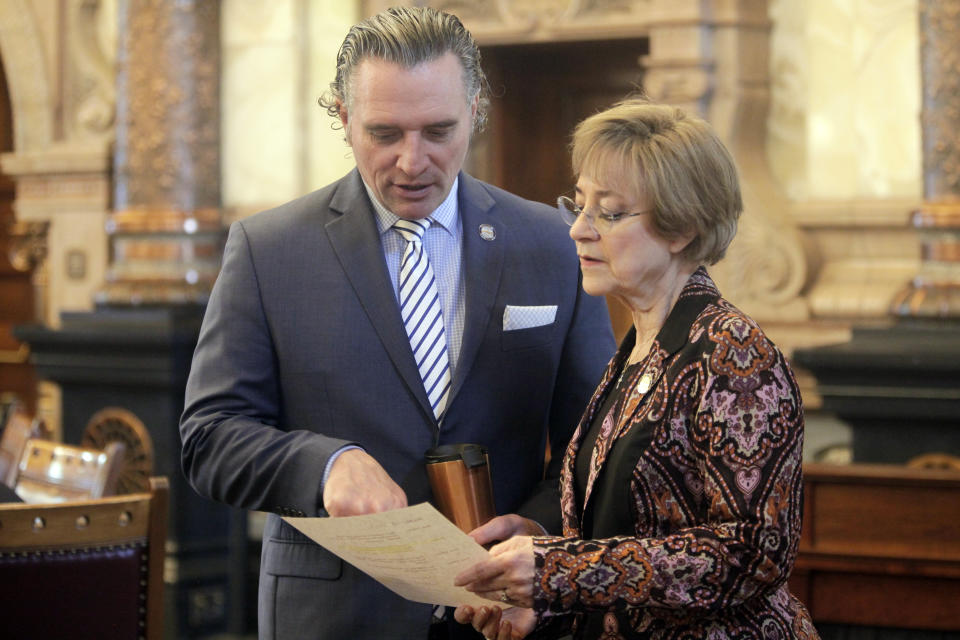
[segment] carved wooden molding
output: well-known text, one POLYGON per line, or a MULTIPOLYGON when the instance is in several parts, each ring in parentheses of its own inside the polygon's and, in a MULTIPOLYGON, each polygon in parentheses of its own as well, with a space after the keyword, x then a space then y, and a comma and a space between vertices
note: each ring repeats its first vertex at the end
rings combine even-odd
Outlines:
POLYGON ((49 224, 49 233, 46 239, 46 257, 40 269, 34 270, 32 279, 37 310, 35 316, 53 327, 58 325, 61 311, 65 309, 78 310, 93 305, 92 286, 102 281, 107 259, 106 245, 102 242, 104 218, 110 199, 109 152, 104 140, 89 140, 85 146, 51 145, 42 150, 14 152, 0 155, 2 170, 15 179, 17 187, 16 212, 18 222, 49 224), (70 253, 81 248, 84 256, 83 275, 69 269, 70 253))
POLYGON ((10 240, 9 251, 9 260, 14 268, 22 272, 32 272, 42 266, 47 256, 47 234, 49 226, 49 222, 15 222, 8 228, 8 236, 10 240))

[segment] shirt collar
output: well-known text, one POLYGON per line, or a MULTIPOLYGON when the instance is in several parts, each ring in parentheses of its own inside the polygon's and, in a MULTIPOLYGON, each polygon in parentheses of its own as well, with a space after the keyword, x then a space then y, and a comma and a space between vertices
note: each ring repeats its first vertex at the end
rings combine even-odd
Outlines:
MULTIPOLYGON (((457 219, 458 211, 458 194, 459 175, 454 181, 446 198, 429 216, 433 224, 438 224, 452 234, 457 219)), ((400 217, 390 211, 379 201, 370 187, 363 180, 363 185, 374 208, 378 228, 381 235, 392 227, 400 217)))

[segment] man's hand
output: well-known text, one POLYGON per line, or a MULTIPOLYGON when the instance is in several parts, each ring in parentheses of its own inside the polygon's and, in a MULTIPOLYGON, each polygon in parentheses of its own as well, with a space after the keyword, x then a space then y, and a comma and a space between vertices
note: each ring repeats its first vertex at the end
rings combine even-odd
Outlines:
POLYGON ((468 533, 480 545, 485 546, 491 543, 504 541, 516 535, 537 536, 547 535, 540 524, 516 514, 510 514, 502 516, 498 516, 468 533))
POLYGON ((403 490, 390 477, 379 463, 362 449, 349 449, 338 456, 333 465, 323 490, 323 506, 330 516, 335 517, 358 515, 381 512, 407 506, 407 498, 403 490))

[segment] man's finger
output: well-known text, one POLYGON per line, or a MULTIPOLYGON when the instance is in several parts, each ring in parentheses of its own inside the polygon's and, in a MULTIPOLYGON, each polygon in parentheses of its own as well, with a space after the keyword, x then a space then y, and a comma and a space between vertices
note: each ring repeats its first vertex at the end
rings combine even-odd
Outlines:
POLYGON ((509 516, 498 516, 468 533, 478 544, 485 545, 508 538, 512 529, 509 518, 509 516))
POLYGON ((454 612, 454 619, 461 624, 467 624, 471 622, 475 614, 474 609, 468 605, 458 605, 454 612))
POLYGON ((483 562, 472 566, 457 575, 454 580, 454 586, 465 586, 470 585, 474 587, 478 584, 500 575, 500 570, 496 567, 491 567, 489 562, 483 562))

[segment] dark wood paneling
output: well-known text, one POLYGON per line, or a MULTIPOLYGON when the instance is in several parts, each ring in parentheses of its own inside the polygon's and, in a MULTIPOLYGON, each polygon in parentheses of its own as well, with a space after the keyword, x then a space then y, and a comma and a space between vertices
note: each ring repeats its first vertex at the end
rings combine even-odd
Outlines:
POLYGON ((958 630, 958 611, 960 607, 960 580, 902 576, 880 576, 869 574, 839 573, 822 573, 814 575, 813 604, 816 622, 854 624, 868 626, 882 626, 906 629, 958 630))
MULTIPOLYGON (((638 60, 650 50, 646 39, 616 41, 555 43, 536 45, 486 47, 482 52, 486 69, 494 96, 491 107, 489 138, 491 165, 487 173, 495 184, 529 199, 554 205, 558 196, 570 192, 575 181, 570 164, 569 144, 572 130, 579 121, 636 91, 642 86, 642 69, 638 60)), ((608 299, 615 335, 619 340, 633 322, 619 302, 608 299)))

